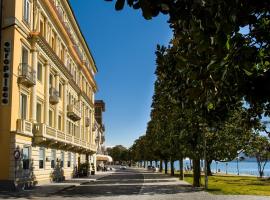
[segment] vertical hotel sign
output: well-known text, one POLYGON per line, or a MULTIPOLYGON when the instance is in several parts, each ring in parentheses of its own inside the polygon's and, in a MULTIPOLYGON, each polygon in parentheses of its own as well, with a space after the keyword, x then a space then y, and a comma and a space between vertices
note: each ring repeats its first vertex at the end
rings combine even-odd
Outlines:
POLYGON ((10 95, 10 91, 9 87, 10 83, 10 70, 11 64, 10 66, 11 60, 11 42, 9 41, 5 41, 4 43, 3 52, 2 67, 3 65, 2 82, 2 87, 1 100, 1 104, 4 105, 9 105, 10 95))

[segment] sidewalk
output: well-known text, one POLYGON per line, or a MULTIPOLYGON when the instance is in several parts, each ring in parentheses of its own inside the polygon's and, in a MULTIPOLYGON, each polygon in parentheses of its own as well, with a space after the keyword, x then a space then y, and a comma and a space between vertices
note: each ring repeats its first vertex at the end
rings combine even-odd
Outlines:
POLYGON ((90 182, 93 182, 104 177, 109 176, 115 172, 116 171, 108 171, 106 172, 98 172, 97 171, 95 175, 90 175, 89 177, 79 178, 74 178, 68 179, 63 182, 55 183, 55 182, 47 184, 38 185, 31 190, 27 190, 16 192, 4 191, 0 191, 0 198, 21 197, 25 197, 23 198, 30 197, 38 196, 41 197, 47 197, 56 194, 61 191, 65 190, 81 185, 86 184, 90 182))

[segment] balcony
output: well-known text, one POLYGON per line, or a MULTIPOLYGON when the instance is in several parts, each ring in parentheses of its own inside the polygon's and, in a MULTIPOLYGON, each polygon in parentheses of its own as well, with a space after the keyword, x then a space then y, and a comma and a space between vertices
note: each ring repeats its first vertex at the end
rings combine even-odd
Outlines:
POLYGON ((35 123, 33 132, 35 133, 35 142, 38 143, 53 144, 57 144, 61 145, 66 146, 66 145, 73 146, 73 136, 72 136, 54 128, 46 125, 47 124, 39 123, 41 124, 36 124, 35 123))
POLYGON ((32 123, 23 119, 17 119, 16 126, 16 132, 19 133, 29 136, 33 136, 32 130, 33 126, 32 128, 32 123))
MULTIPOLYGON (((42 145, 49 146, 52 148, 60 148, 66 150, 77 152, 87 152, 89 153, 94 151, 93 146, 91 148, 91 145, 84 140, 77 136, 74 136, 68 133, 63 132, 47 125, 42 123, 38 123, 40 124, 35 124, 33 127, 34 139, 34 143, 37 144, 42 145)), ((29 126, 26 130, 30 130, 29 126)), ((32 124, 30 122, 31 126, 32 128, 32 124)))
POLYGON ((96 152, 97 150, 97 146, 94 144, 90 144, 90 150, 96 152))
POLYGON ((105 125, 103 124, 102 123, 101 128, 102 132, 105 132, 105 125))
POLYGON ((36 72, 26 63, 21 63, 19 67, 19 70, 18 83, 23 85, 29 88, 30 87, 34 86, 36 83, 36 72))
POLYGON ((71 120, 76 121, 80 120, 81 119, 81 115, 80 108, 78 104, 77 105, 75 104, 71 104, 67 105, 67 115, 71 120))
POLYGON ((49 92, 50 94, 50 95, 49 99, 51 104, 54 105, 58 103, 59 103, 59 93, 55 88, 51 87, 49 92))
POLYGON ((73 35, 71 29, 66 21, 65 22, 63 10, 60 6, 56 6, 53 0, 50 0, 50 2, 59 19, 68 35, 69 35, 69 37, 73 44, 73 47, 77 54, 80 59, 80 61, 84 61, 81 59, 83 58, 82 54, 78 48, 76 47, 77 45, 76 43, 73 35))
POLYGON ((103 144, 105 141, 105 136, 103 135, 102 134, 100 144, 103 144))
POLYGON ((89 117, 86 117, 85 120, 85 126, 88 127, 89 127, 91 122, 89 117))

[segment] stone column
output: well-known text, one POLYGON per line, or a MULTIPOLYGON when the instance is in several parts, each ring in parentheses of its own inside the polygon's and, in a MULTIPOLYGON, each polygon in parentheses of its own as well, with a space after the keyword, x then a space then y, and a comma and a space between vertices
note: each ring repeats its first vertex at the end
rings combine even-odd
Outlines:
POLYGON ((50 66, 46 61, 45 66, 45 84, 44 82, 45 89, 44 87, 45 91, 45 97, 44 114, 44 124, 49 125, 49 99, 50 95, 49 90, 50 90, 49 85, 50 67, 50 66))
MULTIPOLYGON (((59 130, 58 129, 58 125, 59 121, 58 123, 59 108, 59 104, 57 103, 55 106, 55 118, 53 119, 55 119, 54 123, 55 121, 54 126, 55 124, 55 129, 59 130)), ((55 87, 56 91, 60 92, 59 91, 59 75, 58 72, 55 76, 55 87)))
MULTIPOLYGON (((36 90, 36 86, 35 84, 32 88, 31 101, 31 120, 34 124, 36 121, 36 109, 37 99, 36 90)), ((32 51, 31 49, 32 55, 32 65, 33 75, 33 79, 36 80, 37 78, 37 73, 38 57, 38 52, 36 48, 37 47, 33 47, 32 51)))
POLYGON ((67 134, 67 130, 66 126, 67 122, 66 124, 67 118, 67 105, 68 101, 67 96, 67 90, 68 82, 67 80, 64 84, 63 89, 63 131, 66 135, 67 134))

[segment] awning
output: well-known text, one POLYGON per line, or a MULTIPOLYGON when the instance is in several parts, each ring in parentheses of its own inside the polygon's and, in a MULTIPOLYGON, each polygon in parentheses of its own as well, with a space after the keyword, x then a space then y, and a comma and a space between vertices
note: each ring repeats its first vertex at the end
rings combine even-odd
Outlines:
POLYGON ((99 161, 105 161, 112 162, 113 161, 112 157, 107 155, 97 154, 96 156, 96 160, 99 161))

